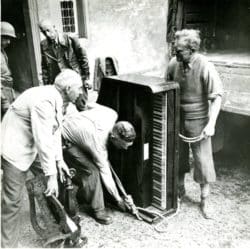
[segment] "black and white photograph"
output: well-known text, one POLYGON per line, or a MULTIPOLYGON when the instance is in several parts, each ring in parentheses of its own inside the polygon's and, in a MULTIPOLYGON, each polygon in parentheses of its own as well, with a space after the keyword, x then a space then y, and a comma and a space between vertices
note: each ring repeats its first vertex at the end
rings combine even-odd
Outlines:
POLYGON ((1 151, 1 248, 84 248, 89 249, 130 248, 250 248, 250 0, 1 0, 1 27, 1 151))

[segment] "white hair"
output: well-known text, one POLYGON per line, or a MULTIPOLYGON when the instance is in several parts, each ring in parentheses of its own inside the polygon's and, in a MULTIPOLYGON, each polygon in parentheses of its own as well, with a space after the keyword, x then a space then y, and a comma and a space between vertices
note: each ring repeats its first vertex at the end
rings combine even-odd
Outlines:
POLYGON ((65 90, 68 86, 82 86, 82 81, 81 77, 78 73, 73 70, 69 69, 63 69, 57 76, 54 83, 55 87, 61 90, 65 90))
POLYGON ((175 34, 175 38, 176 42, 181 42, 183 43, 185 47, 189 48, 193 51, 198 51, 200 46, 201 41, 200 36, 200 32, 199 30, 189 29, 184 29, 180 31, 177 31, 175 34))

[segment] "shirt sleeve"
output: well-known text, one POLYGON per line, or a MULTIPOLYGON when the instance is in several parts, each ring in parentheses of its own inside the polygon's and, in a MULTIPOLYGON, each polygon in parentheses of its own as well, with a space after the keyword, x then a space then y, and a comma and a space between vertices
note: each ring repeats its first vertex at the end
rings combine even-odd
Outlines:
POLYGON ((106 146, 105 147, 100 146, 101 143, 97 143, 99 142, 95 140, 95 146, 96 150, 92 150, 92 155, 94 162, 97 166, 100 172, 101 177, 104 184, 108 192, 113 196, 116 201, 120 201, 122 199, 121 198, 118 192, 114 179, 113 179, 110 167, 111 166, 110 162, 108 158, 108 152, 106 146))
POLYGON ((204 76, 203 74, 205 86, 206 90, 207 88, 208 99, 214 99, 217 95, 222 96, 223 94, 223 86, 220 78, 219 75, 214 66, 211 62, 208 62, 204 70, 204 76))
POLYGON ((44 101, 34 106, 31 111, 31 123, 32 131, 34 139, 34 142, 37 148, 42 168, 46 176, 53 175, 57 173, 56 164, 56 160, 60 158, 60 154, 61 153, 57 154, 61 145, 61 132, 59 128, 60 126, 60 121, 57 120, 55 107, 50 101, 44 101), (55 133, 57 129, 57 135, 55 133))

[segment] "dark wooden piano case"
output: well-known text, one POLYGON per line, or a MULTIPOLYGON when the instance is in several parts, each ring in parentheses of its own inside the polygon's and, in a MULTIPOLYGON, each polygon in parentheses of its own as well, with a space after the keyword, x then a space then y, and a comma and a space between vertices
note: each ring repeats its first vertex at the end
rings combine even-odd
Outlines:
MULTIPOLYGON (((118 151, 113 148, 109 148, 111 163, 122 182, 127 192, 132 195, 136 205, 166 215, 175 211, 177 207, 177 190, 178 156, 178 135, 179 113, 179 88, 177 83, 173 82, 166 82, 163 78, 145 76, 133 74, 128 74, 105 78, 103 79, 97 102, 100 104, 110 107, 118 112, 118 120, 125 120, 131 122, 135 128, 137 136, 133 145, 126 151, 118 151)), ((155 217, 152 217, 147 221, 154 222, 155 217)))

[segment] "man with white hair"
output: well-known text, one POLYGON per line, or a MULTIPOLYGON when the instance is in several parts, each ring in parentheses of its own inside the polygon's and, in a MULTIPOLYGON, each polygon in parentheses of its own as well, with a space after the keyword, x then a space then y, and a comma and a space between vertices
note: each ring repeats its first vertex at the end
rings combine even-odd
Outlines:
POLYGON ((22 198, 22 194, 25 183, 27 171, 31 168, 34 161, 37 155, 39 156, 41 167, 47 179, 47 188, 45 192, 47 196, 54 194, 58 197, 57 169, 62 177, 63 171, 69 174, 68 168, 64 161, 62 156, 61 129, 63 112, 69 102, 76 103, 82 91, 82 83, 80 75, 72 70, 67 69, 63 71, 56 77, 54 85, 33 87, 25 91, 11 104, 2 121, 2 134, 1 139, 2 151, 1 155, 3 172, 2 191, 1 222, 1 243, 2 247, 17 247, 19 228, 19 218, 22 198))
POLYGON ((118 115, 113 109, 92 102, 91 106, 89 105, 87 110, 72 114, 66 115, 63 124, 62 135, 68 146, 64 154, 64 159, 70 167, 79 167, 86 170, 88 174, 77 175, 80 183, 80 187, 77 194, 77 198, 79 202, 88 204, 93 217, 99 223, 109 225, 112 221, 105 211, 103 192, 101 183, 101 179, 106 189, 118 206, 122 211, 126 211, 126 203, 120 195, 111 173, 111 164, 108 157, 108 147, 111 143, 116 148, 125 150, 132 145, 136 135, 134 128, 129 122, 123 121, 116 122, 118 115))
POLYGON ((78 101, 78 108, 80 111, 83 110, 87 101, 88 95, 87 89, 91 88, 89 80, 89 65, 87 55, 85 49, 81 46, 78 38, 69 35, 65 33, 59 33, 56 29, 54 25, 48 20, 42 20, 39 24, 40 29, 46 38, 46 39, 41 41, 42 67, 42 76, 44 85, 53 84, 55 78, 60 71, 67 68, 75 71, 81 75, 83 87, 83 92, 77 101, 78 101))
MULTIPOLYGON (((208 202, 209 190, 209 183, 214 182, 216 178, 212 153, 211 138, 214 134, 216 121, 220 110, 223 91, 222 83, 213 64, 209 62, 204 56, 198 53, 201 41, 198 30, 190 30, 184 29, 175 33, 175 49, 176 55, 169 63, 166 73, 166 79, 178 82, 180 86, 180 131, 183 136, 190 138, 199 137, 204 139, 190 144, 193 153, 194 163, 194 180, 200 184, 201 192, 201 210, 205 218, 210 218, 212 214, 208 202)), ((189 144, 180 140, 180 155, 179 178, 179 197, 181 198, 185 193, 184 180, 185 182, 185 173, 189 172, 189 144)))

